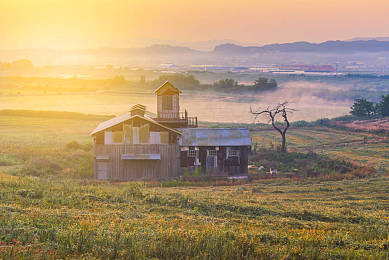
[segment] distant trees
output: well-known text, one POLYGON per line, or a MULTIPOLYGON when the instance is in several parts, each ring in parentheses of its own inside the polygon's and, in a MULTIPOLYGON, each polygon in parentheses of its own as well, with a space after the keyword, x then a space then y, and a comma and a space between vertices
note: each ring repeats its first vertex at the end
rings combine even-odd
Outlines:
POLYGON ((380 102, 376 104, 367 100, 364 98, 356 99, 353 104, 350 112, 353 116, 361 118, 376 118, 385 117, 389 116, 389 94, 385 95, 383 95, 380 102))
POLYGON ((239 85, 237 81, 233 79, 222 79, 213 83, 213 88, 216 89, 222 90, 225 89, 234 89, 238 87, 239 85))
POLYGON ((350 113, 354 116, 364 118, 368 118, 372 117, 375 113, 375 108, 374 103, 366 100, 367 99, 361 98, 360 99, 356 99, 352 107, 351 106, 351 111, 350 113))
POLYGON ((168 81, 177 87, 184 90, 203 90, 208 89, 217 91, 222 92, 233 92, 237 91, 242 92, 251 92, 271 90, 276 89, 278 85, 275 79, 269 79, 264 77, 260 77, 251 85, 240 84, 237 80, 230 78, 222 79, 218 80, 211 84, 201 84, 193 75, 183 74, 173 74, 171 75, 162 75, 157 79, 153 80, 148 83, 151 88, 156 88, 168 81))
POLYGON ((275 79, 269 79, 264 77, 260 77, 251 85, 239 84, 236 80, 229 78, 220 80, 213 83, 212 88, 212 89, 216 90, 233 91, 237 90, 238 91, 263 91, 276 89, 278 85, 275 79))
POLYGON ((376 105, 376 113, 382 117, 388 117, 389 115, 389 94, 382 96, 381 102, 376 105))
POLYGON ((126 80, 124 76, 122 75, 118 75, 116 76, 111 79, 109 79, 110 83, 110 84, 112 87, 116 87, 121 86, 126 84, 126 80))
POLYGON ((156 88, 158 87, 167 81, 171 83, 175 86, 181 89, 190 89, 196 90, 194 89, 199 89, 200 85, 200 82, 192 75, 179 74, 176 74, 172 75, 162 75, 157 79, 152 81, 151 83, 151 87, 156 88))
POLYGON ((0 70, 10 70, 18 72, 31 71, 34 67, 33 63, 30 60, 26 59, 20 59, 22 60, 18 60, 8 63, 0 63, 0 70))
POLYGON ((263 77, 259 77, 254 83, 252 87, 256 90, 269 90, 277 88, 278 85, 275 79, 270 79, 263 77))

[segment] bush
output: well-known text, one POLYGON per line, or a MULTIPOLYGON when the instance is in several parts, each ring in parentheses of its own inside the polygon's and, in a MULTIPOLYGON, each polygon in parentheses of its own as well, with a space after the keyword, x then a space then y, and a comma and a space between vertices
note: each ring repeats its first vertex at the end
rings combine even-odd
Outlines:
POLYGON ((21 172, 23 175, 40 176, 56 175, 60 173, 62 168, 59 162, 56 160, 52 158, 40 157, 35 157, 29 162, 25 165, 21 172))
POLYGON ((87 154, 80 158, 79 158, 78 162, 75 166, 74 171, 74 175, 80 177, 92 178, 94 175, 94 166, 93 168, 94 163, 94 159, 93 155, 89 154, 87 154))
POLYGON ((93 147, 94 146, 90 143, 84 145, 79 143, 76 141, 72 141, 66 144, 66 146, 67 149, 75 150, 79 150, 90 151, 93 147))
POLYGON ((3 154, 5 155, 0 154, 0 166, 9 166, 14 165, 18 163, 18 160, 15 158, 6 154, 3 154))
POLYGON ((349 173, 356 176, 365 176, 369 175, 364 171, 368 171, 371 175, 371 170, 361 170, 362 168, 349 162, 342 160, 336 160, 324 155, 320 155, 312 152, 308 153, 300 153, 296 152, 282 153, 272 150, 261 149, 249 157, 252 164, 261 165, 267 169, 271 168, 277 170, 278 174, 287 174, 292 172, 301 177, 316 177, 322 175, 343 174, 349 173), (361 171, 361 174, 356 173, 361 171))

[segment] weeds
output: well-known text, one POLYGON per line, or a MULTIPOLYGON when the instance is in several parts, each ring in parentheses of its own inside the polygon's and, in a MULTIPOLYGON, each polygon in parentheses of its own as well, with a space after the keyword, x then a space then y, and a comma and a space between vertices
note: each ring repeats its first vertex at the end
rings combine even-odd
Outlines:
POLYGON ((229 259, 290 258, 365 258, 384 259, 388 258, 389 233, 387 215, 383 208, 389 183, 388 178, 344 181, 326 183, 306 184, 298 182, 278 183, 223 187, 172 188, 146 187, 137 183, 118 183, 114 185, 103 182, 84 184, 58 177, 48 181, 42 178, 4 176, 1 180, 0 233, 0 258, 125 258, 202 259, 206 258, 229 259), (372 203, 382 207, 371 208, 372 203))

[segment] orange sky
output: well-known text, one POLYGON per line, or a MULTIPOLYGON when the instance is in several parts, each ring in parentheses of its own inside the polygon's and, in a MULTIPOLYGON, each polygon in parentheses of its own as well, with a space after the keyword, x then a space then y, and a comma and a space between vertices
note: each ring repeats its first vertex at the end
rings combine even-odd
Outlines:
POLYGON ((227 39, 261 44, 265 43, 299 41, 303 40, 316 42, 320 41, 367 36, 371 37, 382 36, 389 36, 389 0, 218 0, 0 0, 0 49, 49 48, 83 48, 107 46, 112 47, 131 47, 136 39, 149 38, 182 42, 227 39))

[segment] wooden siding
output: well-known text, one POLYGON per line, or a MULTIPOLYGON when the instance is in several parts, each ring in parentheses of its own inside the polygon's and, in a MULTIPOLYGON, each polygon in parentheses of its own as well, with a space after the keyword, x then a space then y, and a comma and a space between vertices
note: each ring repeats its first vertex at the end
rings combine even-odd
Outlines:
POLYGON ((163 143, 176 144, 179 136, 176 132, 152 123, 147 121, 140 118, 137 118, 125 121, 103 131, 98 133, 96 136, 101 134, 103 138, 95 139, 96 144, 107 144, 105 145, 114 144, 159 144, 163 143))
POLYGON ((245 146, 235 147, 225 147, 221 146, 216 149, 216 147, 210 146, 208 147, 199 147, 198 158, 201 164, 200 166, 195 166, 193 158, 188 157, 188 151, 181 151, 181 159, 180 166, 182 167, 182 171, 187 171, 191 172, 196 168, 200 167, 202 171, 207 173, 212 176, 248 176, 248 159, 249 147, 245 146), (208 150, 217 150, 216 168, 211 168, 207 167, 207 156, 208 150), (227 149, 230 148, 239 151, 239 157, 227 157, 227 149))
POLYGON ((109 156, 107 173, 108 179, 121 181, 138 180, 166 179, 180 176, 180 150, 178 144, 111 144, 107 145, 95 145, 95 156, 107 155, 109 156), (123 154, 160 154, 161 158, 160 160, 122 160, 121 158, 123 154))
POLYGON ((172 96, 172 109, 170 110, 163 109, 163 95, 159 96, 157 96, 157 114, 158 118, 177 119, 179 118, 179 95, 177 94, 173 95, 172 96))

